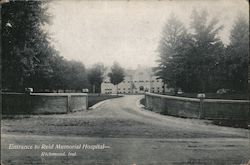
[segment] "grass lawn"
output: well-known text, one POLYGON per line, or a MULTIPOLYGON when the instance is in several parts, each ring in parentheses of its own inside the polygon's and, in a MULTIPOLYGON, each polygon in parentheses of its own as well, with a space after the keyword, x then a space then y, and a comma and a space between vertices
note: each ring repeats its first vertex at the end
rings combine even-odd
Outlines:
POLYGON ((100 94, 102 95, 94 94, 95 95, 90 94, 88 97, 88 107, 90 107, 99 102, 103 101, 104 100, 116 98, 121 97, 123 96, 111 95, 104 95, 100 94))

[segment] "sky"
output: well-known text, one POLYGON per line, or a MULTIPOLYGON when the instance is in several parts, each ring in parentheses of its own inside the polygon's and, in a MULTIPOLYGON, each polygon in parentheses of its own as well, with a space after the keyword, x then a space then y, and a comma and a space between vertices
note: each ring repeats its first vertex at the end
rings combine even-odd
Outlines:
POLYGON ((160 1, 152 0, 148 1, 138 0, 132 0, 128 1, 122 0, 116 1, 106 0, 102 1, 70 0, 63 0, 59 1, 54 1, 49 4, 49 12, 52 16, 51 23, 48 28, 52 38, 52 43, 62 56, 69 60, 81 61, 85 66, 89 67, 95 63, 101 62, 107 66, 111 66, 114 61, 120 63, 122 67, 129 69, 134 69, 139 65, 152 67, 157 65, 156 61, 158 56, 157 49, 163 27, 172 12, 188 27, 190 26, 190 18, 191 12, 194 8, 201 9, 206 9, 211 16, 217 17, 224 26, 224 28, 220 35, 224 43, 228 45, 229 37, 229 33, 235 18, 239 13, 249 16, 249 3, 245 0, 185 0, 164 0, 160 1))

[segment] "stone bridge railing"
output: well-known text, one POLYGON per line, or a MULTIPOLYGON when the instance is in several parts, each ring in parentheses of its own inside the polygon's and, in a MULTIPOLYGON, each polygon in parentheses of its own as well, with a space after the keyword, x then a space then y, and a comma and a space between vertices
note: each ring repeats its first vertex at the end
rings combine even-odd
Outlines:
POLYGON ((149 93, 145 93, 145 104, 146 108, 159 113, 163 114, 176 116, 183 117, 210 119, 243 120, 250 120, 249 110, 250 100, 233 100, 211 99, 204 99, 192 98, 180 97, 164 95, 149 93))
POLYGON ((84 110, 87 109, 88 105, 88 95, 84 93, 29 93, 31 94, 25 93, 3 93, 1 94, 2 98, 2 113, 5 114, 39 114, 60 113, 67 113, 80 110, 84 110))

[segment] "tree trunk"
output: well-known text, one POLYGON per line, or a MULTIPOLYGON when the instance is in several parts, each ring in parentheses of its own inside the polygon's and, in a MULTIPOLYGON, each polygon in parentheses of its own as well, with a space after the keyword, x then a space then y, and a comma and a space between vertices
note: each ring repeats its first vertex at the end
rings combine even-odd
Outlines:
POLYGON ((116 92, 118 97, 118 84, 116 86, 116 90, 117 90, 116 92))
POLYGON ((166 83, 164 81, 163 84, 163 89, 162 93, 165 94, 165 87, 166 83))

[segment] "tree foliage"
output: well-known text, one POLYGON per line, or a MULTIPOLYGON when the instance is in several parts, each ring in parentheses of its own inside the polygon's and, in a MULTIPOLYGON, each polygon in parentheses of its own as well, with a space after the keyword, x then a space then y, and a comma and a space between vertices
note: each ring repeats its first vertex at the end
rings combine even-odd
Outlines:
MULTIPOLYGON (((124 69, 116 62, 115 61, 111 68, 111 72, 108 73, 109 79, 110 77, 110 82, 114 85, 116 85, 118 89, 118 86, 118 84, 124 80, 125 74, 124 69)), ((117 89, 117 94, 118 92, 118 91, 117 89)))
POLYGON ((224 63, 225 67, 224 68, 224 73, 226 73, 222 76, 226 77, 225 81, 226 80, 225 84, 226 84, 228 88, 238 91, 243 91, 241 92, 247 91, 248 66, 249 56, 249 23, 247 19, 242 15, 238 15, 238 16, 235 21, 230 34, 230 43, 226 49, 225 52, 226 52, 225 57, 224 63))
POLYGON ((47 33, 43 30, 42 30, 41 26, 49 23, 49 19, 50 17, 47 12, 46 13, 47 8, 45 3, 40 1, 29 1, 25 2, 17 1, 11 1, 2 6, 2 64, 3 70, 2 74, 3 78, 3 87, 6 88, 18 89, 29 86, 38 86, 36 87, 48 86, 47 81, 41 81, 43 80, 51 75, 52 70, 48 64, 48 60, 54 52, 53 48, 49 45, 49 37, 47 33), (35 80, 39 78, 39 81, 35 80))
POLYGON ((200 12, 194 10, 191 17, 192 18, 191 27, 194 32, 191 34, 193 43, 192 48, 192 61, 195 68, 190 71, 194 74, 194 78, 197 83, 197 91, 208 92, 216 90, 217 86, 213 83, 215 82, 214 77, 217 71, 218 60, 220 56, 221 56, 223 52, 224 46, 217 33, 224 27, 219 25, 218 19, 214 18, 209 19, 208 14, 205 10, 200 12))
POLYGON ((78 90, 89 87, 89 84, 87 78, 87 72, 85 67, 82 63, 74 61, 69 61, 60 56, 58 52, 50 45, 50 35, 44 30, 43 26, 50 23, 50 16, 47 11, 47 1, 11 1, 3 5, 2 10, 2 67, 2 84, 4 89, 15 91, 21 91, 26 87, 32 87, 36 91, 63 89, 71 89, 78 90))
POLYGON ((164 27, 162 34, 161 40, 158 48, 160 55, 159 54, 160 59, 158 61, 159 65, 156 69, 156 75, 160 78, 171 87, 177 88, 178 84, 180 83, 176 76, 183 73, 180 67, 177 66, 181 64, 180 61, 181 54, 180 48, 186 43, 184 42, 183 42, 187 36, 186 28, 184 27, 183 23, 180 22, 175 15, 172 14, 171 16, 164 27))
POLYGON ((105 66, 101 63, 96 63, 98 64, 94 64, 88 71, 88 80, 89 82, 92 86, 92 91, 93 93, 97 92, 100 93, 101 91, 101 84, 103 81, 105 75, 104 75, 106 70, 105 66))
POLYGON ((176 89, 180 88, 186 92, 215 92, 221 88, 228 88, 239 92, 246 91, 247 83, 247 69, 249 53, 249 31, 248 26, 249 24, 243 16, 238 17, 232 29, 230 37, 230 44, 226 47, 222 42, 219 36, 219 32, 223 27, 216 18, 210 18, 208 14, 205 10, 201 11, 193 10, 191 17, 191 23, 188 31, 181 22, 173 15, 169 18, 163 30, 161 39, 159 45, 159 59, 155 74, 164 80, 168 86, 176 89))

